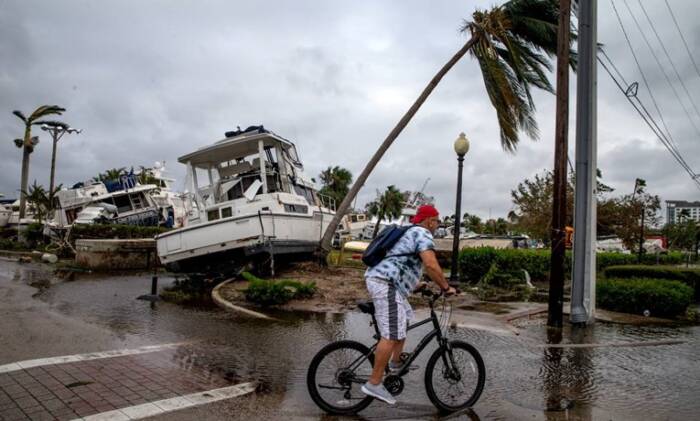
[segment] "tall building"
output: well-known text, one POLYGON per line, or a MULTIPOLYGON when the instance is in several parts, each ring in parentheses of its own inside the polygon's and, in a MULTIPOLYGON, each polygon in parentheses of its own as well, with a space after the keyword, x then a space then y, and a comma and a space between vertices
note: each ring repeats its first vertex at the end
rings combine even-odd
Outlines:
POLYGON ((666 201, 667 208, 666 221, 669 223, 675 223, 679 222, 682 214, 684 214, 690 219, 700 222, 700 201, 689 202, 687 201, 666 201))

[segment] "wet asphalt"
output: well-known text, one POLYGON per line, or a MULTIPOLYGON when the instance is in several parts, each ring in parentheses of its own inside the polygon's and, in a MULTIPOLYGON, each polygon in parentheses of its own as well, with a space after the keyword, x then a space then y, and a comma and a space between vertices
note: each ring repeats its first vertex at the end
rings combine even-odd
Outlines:
MULTIPOLYGON (((150 289, 150 275, 108 275, 80 274, 71 281, 59 281, 46 266, 0 261, 0 364, 29 359, 175 342, 186 342, 172 355, 184 367, 202 368, 235 382, 255 380, 261 384, 259 392, 245 397, 180 411, 154 418, 174 420, 273 419, 337 419, 323 414, 309 398, 305 383, 306 368, 313 355, 328 342, 342 338, 351 338, 367 344, 371 343, 368 319, 360 313, 339 314, 278 314, 282 322, 262 321, 239 316, 211 306, 184 307, 162 302, 153 304, 135 299, 150 289)), ((549 333, 538 321, 522 325, 518 336, 475 330, 450 330, 450 336, 471 342, 481 351, 487 366, 487 380, 484 393, 471 412, 453 415, 448 419, 547 420, 648 419, 694 419, 700 411, 700 355, 697 351, 700 340, 700 328, 692 326, 653 327, 600 324, 584 329, 566 328, 558 334, 549 333), (545 348, 544 343, 619 343, 670 339, 682 342, 676 345, 647 347, 545 348)), ((431 349, 427 349, 417 362, 420 368, 406 377, 406 387, 396 407, 375 403, 353 419, 441 419, 426 396, 423 384, 423 368, 431 349)), ((425 331, 419 331, 407 340, 409 350, 425 331)), ((161 275, 160 288, 173 283, 173 277, 161 275)))

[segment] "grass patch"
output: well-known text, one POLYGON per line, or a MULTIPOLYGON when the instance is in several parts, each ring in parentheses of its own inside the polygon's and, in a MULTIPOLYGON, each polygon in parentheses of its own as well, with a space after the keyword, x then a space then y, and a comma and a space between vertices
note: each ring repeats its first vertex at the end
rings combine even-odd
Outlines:
POLYGON ((317 288, 314 282, 302 282, 291 280, 282 279, 276 280, 265 280, 257 277, 248 272, 243 272, 241 276, 250 283, 244 292, 246 300, 264 306, 277 305, 281 305, 286 303, 293 299, 300 299, 311 298, 316 293, 317 288))
POLYGON ((329 266, 345 266, 366 269, 367 267, 362 261, 361 259, 354 259, 351 257, 355 254, 362 255, 358 252, 354 252, 346 251, 342 253, 342 260, 340 250, 331 250, 328 255, 326 260, 329 266))

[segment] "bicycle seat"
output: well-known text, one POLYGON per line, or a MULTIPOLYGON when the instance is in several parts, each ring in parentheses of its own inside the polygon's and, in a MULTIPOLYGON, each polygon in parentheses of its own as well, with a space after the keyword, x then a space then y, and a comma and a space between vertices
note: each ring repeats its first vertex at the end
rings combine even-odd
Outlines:
POLYGON ((372 301, 360 301, 362 302, 358 302, 358 307, 361 311, 362 312, 368 314, 373 314, 375 313, 375 309, 374 304, 372 301))

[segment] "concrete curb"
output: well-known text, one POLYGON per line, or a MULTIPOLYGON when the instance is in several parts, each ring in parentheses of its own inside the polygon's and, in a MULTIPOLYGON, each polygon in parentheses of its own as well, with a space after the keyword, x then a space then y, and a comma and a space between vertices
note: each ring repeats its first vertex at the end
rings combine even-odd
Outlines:
POLYGON ((220 288, 235 280, 233 277, 217 285, 212 291, 211 295, 214 302, 219 306, 225 309, 230 310, 250 316, 263 319, 275 321, 279 321, 279 320, 266 315, 262 313, 247 309, 233 304, 227 300, 222 297, 219 292, 220 288))

